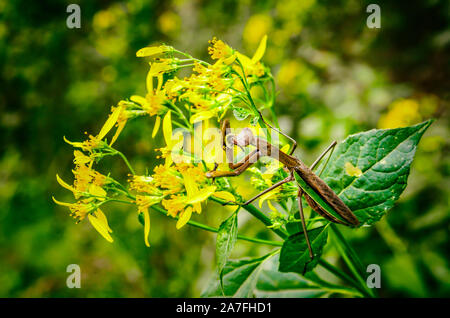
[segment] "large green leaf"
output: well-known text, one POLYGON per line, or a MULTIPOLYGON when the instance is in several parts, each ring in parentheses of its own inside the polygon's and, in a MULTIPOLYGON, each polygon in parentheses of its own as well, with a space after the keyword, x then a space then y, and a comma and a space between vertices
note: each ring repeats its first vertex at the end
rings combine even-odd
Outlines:
POLYGON ((371 224, 379 220, 394 204, 406 186, 411 164, 418 144, 423 134, 432 122, 430 120, 417 125, 403 128, 379 130, 375 129, 350 136, 337 146, 322 174, 324 180, 352 210, 362 224, 371 224), (346 169, 346 165, 357 169, 346 169), (358 170, 360 173, 351 173, 358 170))
POLYGON ((322 253, 323 247, 327 241, 327 234, 328 226, 318 228, 308 231, 308 235, 314 255, 314 258, 311 260, 305 237, 303 232, 296 233, 288 237, 283 244, 280 254, 279 272, 296 272, 302 274, 312 270, 317 264, 322 253))
POLYGON ((230 254, 235 244, 237 239, 238 225, 237 213, 234 213, 220 225, 217 235, 216 244, 216 257, 219 275, 222 280, 223 270, 230 254))

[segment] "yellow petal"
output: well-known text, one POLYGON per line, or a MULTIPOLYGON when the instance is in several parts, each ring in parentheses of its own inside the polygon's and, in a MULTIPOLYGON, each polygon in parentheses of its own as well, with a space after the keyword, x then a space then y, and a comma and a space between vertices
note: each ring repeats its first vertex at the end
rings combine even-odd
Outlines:
POLYGON ((235 60, 237 56, 235 55, 237 54, 234 54, 230 56, 224 59, 222 59, 224 60, 220 62, 222 62, 226 65, 228 65, 232 64, 235 60))
POLYGON ((193 205, 193 209, 196 213, 200 214, 202 212, 201 203, 194 203, 193 205))
POLYGON ((267 35, 264 35, 252 59, 252 62, 255 63, 259 61, 263 56, 265 52, 266 48, 267 39, 267 35))
POLYGON ((90 214, 88 214, 88 218, 93 227, 109 242, 113 243, 113 240, 108 231, 108 230, 103 221, 102 221, 96 217, 90 214))
POLYGON ((156 135, 159 129, 161 120, 160 116, 157 116, 155 122, 152 133, 152 137, 153 139, 156 135))
MULTIPOLYGON (((244 67, 245 68, 251 67, 253 63, 251 59, 248 57, 236 51, 237 58, 238 58, 241 63, 244 67)), ((239 67, 238 72, 241 72, 240 68, 239 67)))
MULTIPOLYGON (((149 69, 149 70, 146 77, 146 85, 147 91, 149 94, 153 94, 153 76, 150 70, 152 69, 149 69)), ((150 65, 151 67, 151 63, 149 63, 150 65)))
POLYGON ((201 111, 190 117, 190 123, 194 124, 194 123, 208 119, 213 117, 217 114, 215 112, 211 111, 201 111))
POLYGON ((209 186, 196 193, 194 196, 188 198, 187 202, 185 203, 190 204, 192 204, 201 202, 205 200, 211 195, 213 194, 216 189, 216 186, 209 186))
POLYGON ((97 199, 102 200, 104 200, 104 197, 106 197, 106 191, 101 187, 97 185, 93 184, 92 183, 89 187, 89 193, 97 197, 100 197, 97 199))
POLYGON ((151 63, 150 70, 147 75, 148 76, 156 76, 161 75, 166 72, 172 70, 173 68, 172 66, 165 62, 159 63, 153 62, 155 63, 151 63))
POLYGON ((146 57, 155 55, 163 53, 168 50, 168 47, 166 46, 160 46, 156 47, 146 47, 142 48, 136 52, 136 56, 139 57, 146 57))
POLYGON ((56 174, 56 178, 58 183, 63 187, 69 190, 75 194, 77 192, 73 187, 69 185, 60 178, 58 174, 56 174))
POLYGON ((121 122, 120 122, 119 126, 118 126, 116 131, 111 141, 110 146, 112 146, 112 145, 117 139, 124 128, 127 122, 126 120, 121 122))
POLYGON ((267 201, 269 207, 273 212, 277 212, 277 210, 272 204, 270 200, 267 201))
POLYGON ((347 174, 351 176, 358 177, 360 177, 362 175, 362 171, 358 168, 353 166, 351 162, 346 162, 345 165, 345 169, 347 174))
POLYGON ((275 193, 272 191, 270 191, 260 197, 259 203, 259 207, 261 208, 264 201, 268 199, 274 195, 275 193))
POLYGON ((144 216, 144 238, 145 244, 147 247, 151 247, 150 246, 148 239, 149 234, 150 230, 150 217, 149 213, 148 208, 141 209, 144 216))
POLYGON ((165 141, 167 146, 171 145, 172 139, 172 132, 171 115, 171 111, 170 109, 164 117, 163 122, 163 133, 165 141))
POLYGON ((84 145, 83 144, 82 142, 72 142, 68 140, 67 140, 65 136, 63 136, 64 141, 69 144, 73 146, 73 147, 80 148, 84 145))
POLYGON ((71 203, 62 202, 57 200, 52 196, 53 201, 57 204, 63 206, 70 206, 73 204, 71 203))
POLYGON ((122 112, 122 107, 117 107, 109 117, 103 126, 99 133, 97 137, 99 140, 103 139, 109 131, 113 128, 117 121, 121 112, 122 112))
POLYGON ((144 106, 147 102, 147 101, 144 97, 137 95, 132 95, 130 98, 130 100, 142 106, 143 104, 144 106))
POLYGON ((113 232, 112 230, 109 226, 107 219, 104 213, 99 209, 97 209, 94 213, 97 218, 98 218, 100 222, 102 222, 108 231, 108 232, 112 233, 113 232))
POLYGON ((180 216, 176 224, 176 228, 179 229, 185 225, 190 219, 192 214, 192 209, 191 207, 187 207, 185 210, 180 213, 180 216))
POLYGON ((163 81, 163 74, 161 74, 157 76, 158 82, 156 91, 159 92, 161 89, 163 81))
POLYGON ((235 201, 235 199, 234 195, 227 191, 218 191, 220 192, 215 192, 214 195, 216 197, 222 199, 226 201, 235 201))
POLYGON ((92 159, 88 156, 84 155, 81 151, 77 150, 74 150, 74 157, 77 163, 80 164, 85 164, 91 162, 92 159))

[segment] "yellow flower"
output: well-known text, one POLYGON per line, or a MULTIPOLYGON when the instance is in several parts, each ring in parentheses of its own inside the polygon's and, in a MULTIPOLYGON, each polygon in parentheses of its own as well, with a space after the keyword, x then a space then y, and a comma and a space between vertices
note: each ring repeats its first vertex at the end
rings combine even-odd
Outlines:
MULTIPOLYGON (((260 77, 264 75, 265 71, 264 66, 260 62, 265 52, 267 43, 267 35, 264 35, 260 42, 258 47, 255 53, 251 59, 248 57, 238 52, 236 52, 237 57, 241 63, 244 69, 245 76, 254 75, 260 77)), ((235 70, 243 75, 241 68, 235 65, 235 70)))
POLYGON ((153 115, 160 114, 165 108, 164 104, 166 99, 165 91, 161 89, 162 83, 162 76, 158 76, 158 85, 156 90, 153 90, 152 85, 149 86, 148 92, 145 97, 146 98, 136 95, 130 96, 130 100, 140 105, 144 111, 145 111, 151 116, 155 116, 153 115))
POLYGON ((208 52, 211 56, 212 59, 224 59, 228 58, 233 55, 233 49, 223 42, 223 41, 219 40, 215 37, 210 41, 209 42, 212 46, 208 47, 208 52))
POLYGON ((81 196, 89 196, 89 195, 98 197, 99 200, 103 200, 106 195, 106 191, 102 188, 107 182, 107 177, 91 168, 92 164, 91 159, 80 152, 79 150, 74 151, 76 167, 72 171, 75 177, 74 184, 73 186, 68 185, 67 183, 60 178, 58 174, 56 176, 57 182, 63 187, 71 191, 77 199, 81 196))
POLYGON ((182 159, 182 155, 178 154, 177 151, 181 149, 175 149, 175 145, 180 145, 181 140, 182 142, 183 135, 181 131, 179 131, 173 136, 171 116, 171 110, 169 110, 165 116, 163 120, 163 134, 166 146, 158 149, 161 153, 160 157, 165 158, 165 166, 169 167, 173 162, 174 157, 177 161, 182 159))
POLYGON ((153 194, 156 193, 157 189, 153 182, 153 178, 149 176, 143 176, 133 175, 131 180, 129 180, 130 185, 130 189, 137 192, 141 192, 149 194, 153 194))
POLYGON ((103 139, 107 134, 115 125, 119 118, 119 117, 123 110, 123 106, 118 106, 120 107, 113 108, 113 110, 101 129, 98 135, 96 136, 89 135, 88 140, 81 142, 73 142, 69 141, 64 137, 64 141, 76 148, 80 148, 84 151, 87 151, 92 153, 94 149, 102 148, 103 139))
POLYGON ((179 219, 177 223, 177 229, 178 229, 185 225, 189 220, 191 216, 192 211, 199 213, 201 213, 201 202, 205 201, 213 194, 216 189, 216 186, 208 186, 202 189, 198 189, 198 187, 192 185, 196 184, 189 178, 185 180, 184 179, 186 188, 187 194, 186 196, 181 194, 175 195, 171 195, 169 199, 162 200, 162 204, 167 211, 169 215, 175 217, 179 214, 179 219))
POLYGON ((165 192, 171 194, 180 192, 183 188, 183 184, 181 176, 177 172, 175 168, 164 165, 160 165, 154 168, 153 180, 155 185, 165 190, 165 192))
POLYGON ((71 212, 71 216, 77 219, 77 224, 87 216, 92 226, 109 242, 114 242, 110 234, 112 231, 108 224, 107 219, 103 212, 92 203, 90 199, 85 199, 75 203, 69 203, 61 202, 52 197, 54 202, 59 205, 68 207, 71 212))
POLYGON ((144 217, 144 240, 145 244, 149 247, 150 245, 148 239, 149 234, 150 230, 150 217, 148 209, 151 206, 160 202, 162 198, 161 196, 148 196, 136 195, 136 203, 138 207, 138 213, 143 213, 144 217))
POLYGON ((154 176, 155 183, 164 188, 166 188, 170 191, 163 191, 167 194, 171 194, 169 198, 163 199, 161 203, 172 217, 178 217, 177 228, 178 229, 185 225, 190 219, 192 212, 201 213, 201 202, 205 201, 210 196, 215 192, 217 186, 210 186, 206 185, 206 178, 203 169, 192 164, 182 163, 173 167, 159 166, 157 172, 154 176))

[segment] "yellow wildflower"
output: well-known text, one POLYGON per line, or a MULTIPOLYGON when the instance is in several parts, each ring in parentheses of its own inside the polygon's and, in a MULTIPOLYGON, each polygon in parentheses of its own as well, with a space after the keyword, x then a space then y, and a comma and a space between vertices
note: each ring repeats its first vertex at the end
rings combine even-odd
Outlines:
POLYGON ((72 145, 73 147, 80 148, 84 151, 87 151, 92 153, 94 149, 102 148, 103 139, 107 134, 115 125, 119 117, 123 110, 123 106, 118 106, 120 107, 113 108, 112 112, 103 126, 100 131, 98 135, 96 136, 89 135, 87 140, 83 142, 73 142, 69 141, 64 137, 65 142, 72 145))
POLYGON ((145 244, 149 247, 150 245, 148 239, 149 234, 150 230, 150 217, 148 209, 151 206, 160 202, 162 197, 158 196, 147 196, 137 195, 136 198, 136 204, 138 207, 138 213, 143 213, 144 217, 144 240, 145 244))
POLYGON ((159 187, 165 190, 165 192, 170 194, 175 193, 182 191, 183 187, 183 183, 181 177, 177 172, 175 168, 162 165, 158 165, 160 166, 155 167, 153 176, 154 184, 159 187))
POLYGON ((112 231, 108 224, 107 219, 103 212, 92 203, 92 199, 85 199, 75 203, 69 203, 61 202, 52 197, 54 202, 59 205, 68 207, 71 212, 70 215, 76 219, 78 224, 82 220, 87 216, 92 226, 109 242, 113 242, 113 240, 109 233, 112 233, 112 231))
POLYGON ((212 59, 224 59, 228 58, 233 55, 233 49, 232 49, 226 44, 223 41, 219 40, 215 37, 210 41, 209 42, 212 46, 208 47, 208 52, 211 56, 212 59))

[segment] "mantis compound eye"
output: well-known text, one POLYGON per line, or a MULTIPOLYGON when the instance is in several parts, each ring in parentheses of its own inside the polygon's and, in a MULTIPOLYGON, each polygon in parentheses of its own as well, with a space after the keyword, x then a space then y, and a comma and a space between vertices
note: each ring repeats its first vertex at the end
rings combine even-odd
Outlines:
POLYGON ((226 147, 229 148, 233 148, 233 147, 235 144, 236 137, 235 135, 230 133, 231 134, 227 134, 225 138, 226 147))
POLYGON ((237 136, 235 140, 237 145, 243 147, 248 146, 248 145, 253 143, 254 141, 254 137, 253 133, 251 129, 246 127, 247 128, 243 128, 239 134, 237 136))

